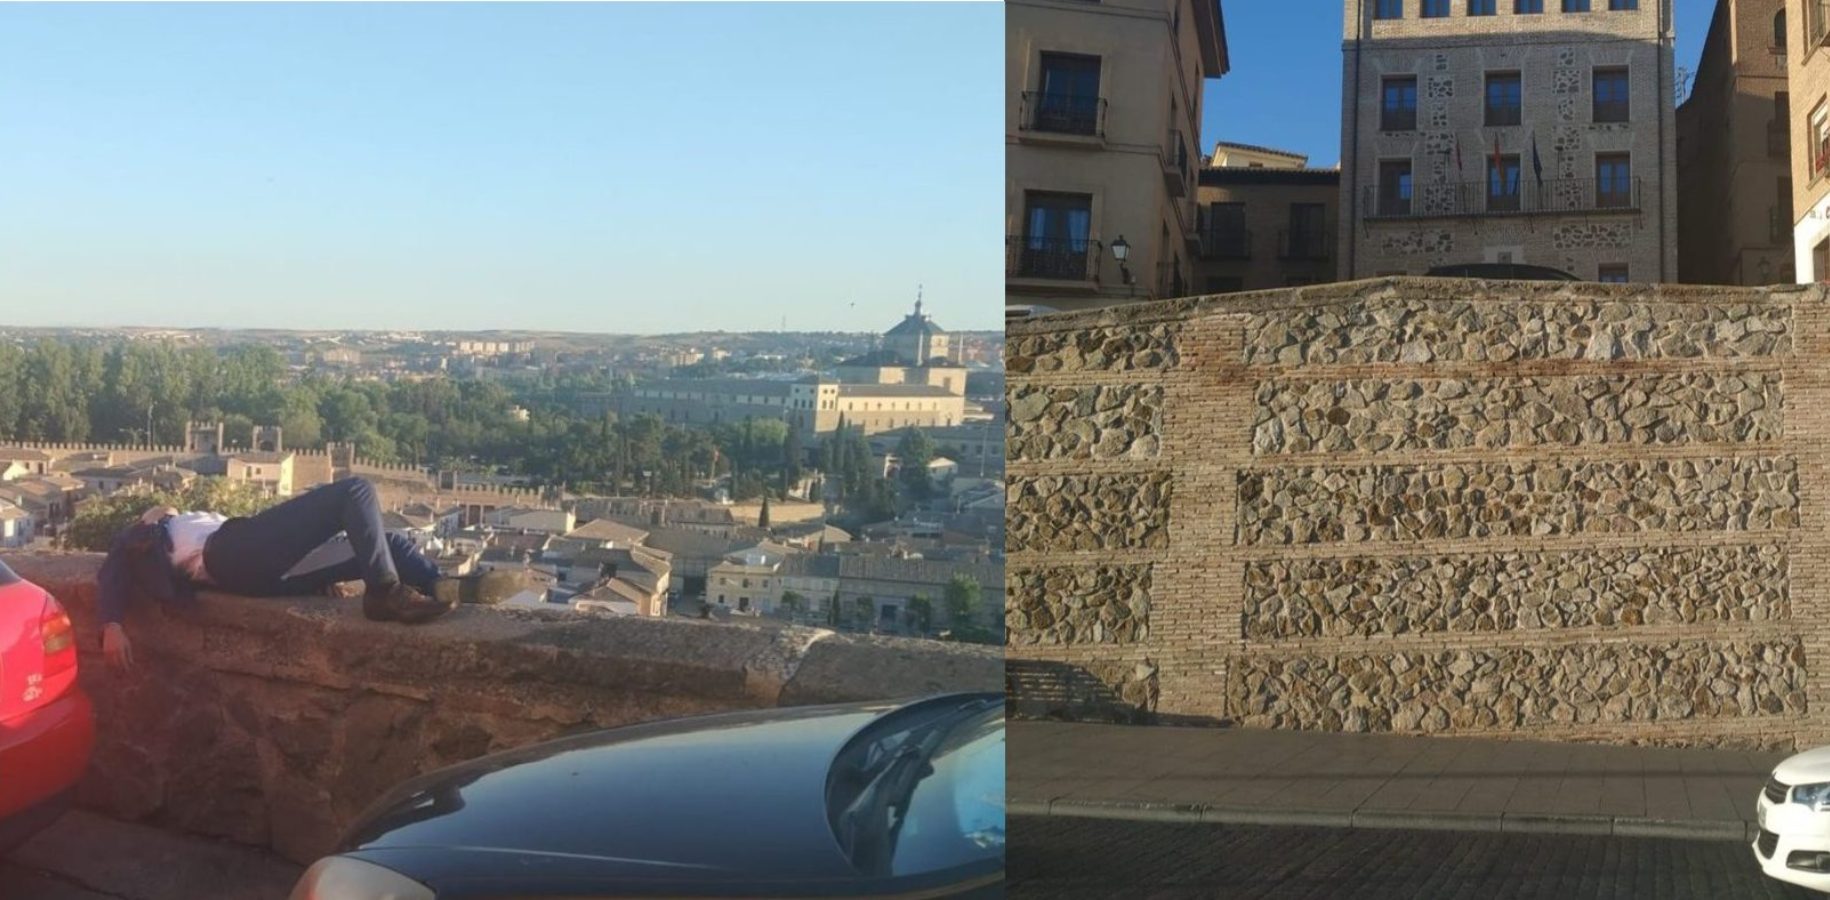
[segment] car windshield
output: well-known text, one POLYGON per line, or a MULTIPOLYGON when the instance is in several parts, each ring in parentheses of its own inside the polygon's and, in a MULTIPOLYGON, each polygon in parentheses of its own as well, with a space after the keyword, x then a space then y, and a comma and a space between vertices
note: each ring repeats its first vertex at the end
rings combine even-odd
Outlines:
POLYGON ((935 872, 1001 858, 1005 844, 1003 704, 993 697, 906 710, 840 753, 828 784, 829 812, 836 838, 860 871, 875 876, 906 876, 935 872))
POLYGON ((1005 840, 1005 733, 1002 708, 994 708, 957 724, 929 761, 934 773, 916 784, 900 827, 891 861, 891 874, 901 876, 956 867, 1003 855, 1005 840))

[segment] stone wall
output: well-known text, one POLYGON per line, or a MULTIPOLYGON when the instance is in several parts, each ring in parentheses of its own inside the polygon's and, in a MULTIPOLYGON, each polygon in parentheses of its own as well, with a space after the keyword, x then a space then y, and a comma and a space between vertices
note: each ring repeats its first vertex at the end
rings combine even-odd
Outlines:
POLYGON ((1386 279, 1047 316, 1010 325, 1012 424, 1007 632, 1019 714, 1188 720, 1249 726, 1543 737, 1660 744, 1798 747, 1830 740, 1830 668, 1810 664, 1830 650, 1830 567, 1825 498, 1830 422, 1830 307, 1823 288, 1701 288, 1386 279))
POLYGON ((98 743, 78 801, 114 816, 271 848, 303 863, 329 850, 343 827, 382 792, 408 777, 485 754, 584 730, 741 709, 901 697, 951 690, 1000 690, 1003 666, 997 648, 675 619, 587 618, 572 613, 465 608, 429 625, 411 627, 366 621, 354 602, 315 598, 258 600, 206 593, 194 610, 136 609, 129 613, 137 670, 122 675, 103 664, 94 619, 96 554, 8 556, 8 565, 56 595, 72 613, 81 643, 82 683, 96 704, 98 743))

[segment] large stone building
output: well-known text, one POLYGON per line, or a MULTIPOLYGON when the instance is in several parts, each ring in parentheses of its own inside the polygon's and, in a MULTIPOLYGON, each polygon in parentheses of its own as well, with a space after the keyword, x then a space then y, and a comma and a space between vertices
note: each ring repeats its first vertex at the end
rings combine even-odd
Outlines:
POLYGON ((1680 256, 1678 280, 1686 283, 1759 285, 1794 281, 1792 191, 1785 15, 1783 0, 1718 0, 1689 97, 1677 110, 1680 256))
POLYGON ((948 362, 951 347, 948 334, 922 313, 919 299, 912 314, 885 333, 881 351, 837 367, 833 376, 815 375, 792 380, 746 379, 660 379, 637 384, 620 397, 622 414, 654 414, 669 422, 707 425, 755 419, 782 419, 809 437, 832 433, 842 422, 870 434, 910 427, 952 427, 965 422, 966 369, 948 362))
POLYGON ((1219 142, 1209 162, 1199 173, 1198 204, 1199 237, 1194 288, 1203 293, 1221 293, 1335 281, 1337 205, 1339 198, 1339 170, 1309 168, 1304 155, 1250 145, 1219 142))
POLYGON ((1787 45, 1794 50, 1786 54, 1790 112, 1794 269, 1798 283, 1830 281, 1830 177, 1830 103, 1830 53, 1821 52, 1830 41, 1830 10, 1814 0, 1786 0, 1787 45))
POLYGON ((1342 142, 1340 273, 1348 279, 1383 274, 1420 274, 1445 264, 1509 262, 1556 267, 1586 280, 1658 282, 1676 279, 1678 254, 1671 0, 1345 0, 1342 142))
POLYGON ((1228 62, 1221 0, 1113 0, 1097 3, 1009 0, 1007 9, 1006 186, 1007 304, 1079 309, 1190 293, 1197 228, 1194 200, 1204 79, 1225 74, 1228 62))

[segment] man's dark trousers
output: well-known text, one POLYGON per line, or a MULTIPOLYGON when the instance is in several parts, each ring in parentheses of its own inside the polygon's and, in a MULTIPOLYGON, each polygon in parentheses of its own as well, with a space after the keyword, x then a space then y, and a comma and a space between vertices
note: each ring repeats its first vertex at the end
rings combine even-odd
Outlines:
POLYGON ((371 483, 361 478, 347 478, 313 489, 252 516, 227 520, 205 545, 204 566, 214 584, 224 590, 250 596, 315 595, 334 583, 361 579, 372 592, 398 581, 429 595, 439 574, 436 564, 422 554, 407 536, 383 530, 378 499, 371 483), (341 533, 346 533, 354 557, 322 569, 286 576, 301 560, 341 533))

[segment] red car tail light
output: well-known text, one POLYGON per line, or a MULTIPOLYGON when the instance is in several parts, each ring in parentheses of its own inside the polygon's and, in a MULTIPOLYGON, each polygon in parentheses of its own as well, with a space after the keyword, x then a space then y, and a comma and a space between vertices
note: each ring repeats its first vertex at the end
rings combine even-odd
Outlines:
POLYGON ((47 594, 40 622, 40 629, 45 660, 43 673, 46 678, 77 669, 77 656, 73 626, 65 610, 54 597, 47 594))

